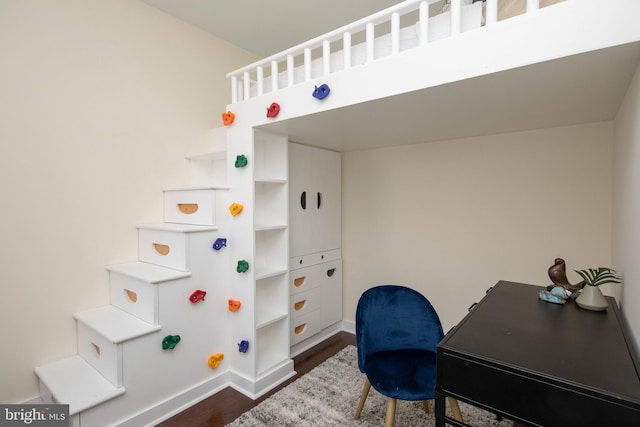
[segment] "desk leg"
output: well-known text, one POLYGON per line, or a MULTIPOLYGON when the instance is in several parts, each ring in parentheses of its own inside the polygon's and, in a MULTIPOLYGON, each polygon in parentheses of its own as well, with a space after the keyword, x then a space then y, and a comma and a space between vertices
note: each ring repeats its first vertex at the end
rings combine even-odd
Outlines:
POLYGON ((446 400, 445 395, 437 391, 436 390, 435 397, 435 423, 436 427, 445 427, 445 420, 444 420, 446 408, 446 400))

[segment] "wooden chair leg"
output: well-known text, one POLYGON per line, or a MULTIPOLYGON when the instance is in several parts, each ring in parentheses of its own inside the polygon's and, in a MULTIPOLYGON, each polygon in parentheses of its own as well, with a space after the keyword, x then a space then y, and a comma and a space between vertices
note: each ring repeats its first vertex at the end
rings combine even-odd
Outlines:
POLYGON ((395 413, 397 400, 392 398, 388 399, 386 415, 385 427, 393 427, 394 425, 395 417, 395 413))
POLYGON ((371 385, 368 379, 368 378, 365 377, 365 382, 362 391, 361 396, 356 412, 354 419, 357 420, 359 419, 365 402, 369 392, 371 385))
POLYGON ((428 402, 429 401, 425 400, 423 401, 423 405, 425 413, 429 414, 430 413, 429 404, 428 406, 428 402))
POLYGON ((449 397, 447 397, 447 401, 448 400, 451 407, 452 413, 454 419, 460 422, 463 422, 463 418, 460 409, 458 401, 456 399, 449 397))

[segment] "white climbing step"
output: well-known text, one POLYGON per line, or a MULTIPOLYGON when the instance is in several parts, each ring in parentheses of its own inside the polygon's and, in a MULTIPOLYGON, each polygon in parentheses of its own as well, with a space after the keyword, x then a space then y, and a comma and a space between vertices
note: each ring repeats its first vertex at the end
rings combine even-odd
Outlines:
POLYGON ((157 284, 180 279, 190 277, 191 273, 163 267, 138 261, 119 264, 114 264, 106 266, 108 271, 124 275, 132 278, 150 283, 157 284))
POLYGON ((102 335, 111 343, 118 344, 160 330, 161 326, 151 324, 129 314, 114 306, 110 305, 80 312, 74 313, 74 318, 102 335))
POLYGON ((130 340, 155 332, 161 329, 160 325, 151 324, 136 317, 114 306, 111 305, 74 313, 74 317, 77 321, 77 328, 78 354, 116 387, 122 387, 124 382, 123 373, 123 343, 130 340))
POLYGON ((163 283, 184 279, 190 277, 191 273, 163 267, 143 262, 132 262, 106 266, 110 276, 110 300, 111 304, 147 322, 155 325, 159 325, 159 286, 163 283))
POLYGON ((164 202, 164 221, 170 223, 201 225, 216 225, 216 196, 218 190, 227 190, 229 187, 203 186, 195 186, 191 187, 186 187, 168 188, 163 190, 164 202))
POLYGON ((105 402, 125 393, 125 388, 115 386, 81 357, 77 355, 34 368, 41 384, 41 395, 50 394, 55 403, 69 404, 70 416, 74 415, 105 402))
POLYGON ((145 262, 160 266, 187 272, 190 270, 190 260, 189 256, 190 240, 190 235, 194 233, 209 232, 217 230, 218 226, 208 226, 184 224, 164 223, 157 224, 138 224, 139 260, 145 262))
POLYGON ((227 168, 226 127, 220 127, 211 130, 209 140, 205 143, 193 148, 186 156, 190 163, 191 175, 191 182, 195 185, 208 185, 227 186, 227 168))

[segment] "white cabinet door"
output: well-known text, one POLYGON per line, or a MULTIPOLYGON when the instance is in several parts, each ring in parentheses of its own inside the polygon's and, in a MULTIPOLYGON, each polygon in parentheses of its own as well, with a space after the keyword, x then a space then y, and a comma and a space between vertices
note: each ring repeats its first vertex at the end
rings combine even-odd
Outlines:
POLYGON ((321 287, 321 294, 322 298, 321 307, 321 324, 322 328, 330 326, 337 322, 342 320, 342 260, 338 260, 320 265, 321 287))
POLYGON ((325 251, 340 248, 341 244, 341 153, 327 150, 315 149, 312 155, 313 161, 313 178, 312 197, 314 204, 314 211, 312 245, 313 252, 325 251))
POLYGON ((311 215, 310 192, 313 177, 309 170, 309 164, 311 161, 310 151, 307 147, 297 144, 289 143, 289 204, 290 256, 302 255, 311 253, 312 231, 313 216, 311 215))
POLYGON ((290 257, 304 255, 339 248, 341 244, 341 154, 337 152, 290 143, 289 148, 289 160, 290 216, 289 220, 290 230, 290 257))

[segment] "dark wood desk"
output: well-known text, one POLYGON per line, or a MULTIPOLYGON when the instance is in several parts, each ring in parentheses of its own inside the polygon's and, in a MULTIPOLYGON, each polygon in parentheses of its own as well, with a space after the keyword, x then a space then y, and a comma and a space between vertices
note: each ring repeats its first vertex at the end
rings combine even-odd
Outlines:
POLYGON ((572 301, 564 305, 551 304, 537 299, 541 287, 502 281, 497 283, 459 324, 446 334, 437 349, 436 426, 443 427, 447 424, 461 426, 465 425, 445 416, 445 397, 450 396, 526 425, 552 427, 577 427, 640 426, 640 365, 630 342, 626 324, 613 298, 608 297, 609 307, 604 313, 581 309, 572 301))

